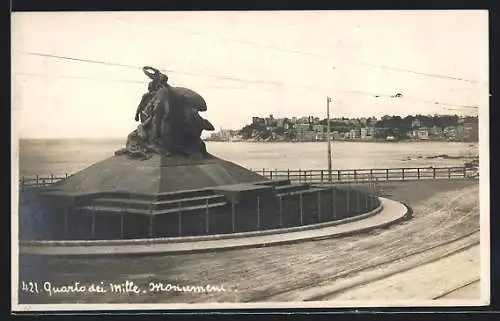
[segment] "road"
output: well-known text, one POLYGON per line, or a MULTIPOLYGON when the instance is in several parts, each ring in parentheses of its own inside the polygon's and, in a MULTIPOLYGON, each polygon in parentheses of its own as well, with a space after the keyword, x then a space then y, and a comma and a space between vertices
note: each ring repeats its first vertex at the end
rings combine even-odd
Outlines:
MULTIPOLYGON (((93 294, 24 295, 20 297, 21 303, 169 303, 236 302, 342 300, 374 300, 432 299, 454 288, 479 278, 479 189, 477 181, 438 180, 418 182, 390 183, 382 185, 382 196, 402 201, 411 207, 413 214, 412 219, 402 223, 361 235, 278 246, 220 252, 134 258, 72 259, 45 258, 41 259, 21 258, 20 279, 50 281, 56 285, 69 284, 77 280, 83 284, 98 282, 104 283, 132 281, 144 288, 148 288, 148 282, 160 282, 173 285, 205 285, 224 286, 225 292, 201 293, 189 293, 172 291, 127 295, 113 293, 93 294)), ((439 299, 458 298, 479 299, 479 287, 477 283, 445 295, 439 299)))

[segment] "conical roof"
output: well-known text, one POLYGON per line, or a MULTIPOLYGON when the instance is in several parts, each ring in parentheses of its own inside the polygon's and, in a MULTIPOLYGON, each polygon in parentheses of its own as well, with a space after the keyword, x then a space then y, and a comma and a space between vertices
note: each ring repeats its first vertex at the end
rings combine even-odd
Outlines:
POLYGON ((202 189, 223 185, 260 182, 268 180, 266 178, 231 162, 223 160, 212 155, 205 158, 188 158, 181 156, 174 156, 156 155, 146 160, 134 160, 125 155, 115 155, 92 165, 51 186, 61 192, 82 194, 112 191, 123 191, 141 194, 154 194, 166 192, 173 192, 185 190, 202 189))

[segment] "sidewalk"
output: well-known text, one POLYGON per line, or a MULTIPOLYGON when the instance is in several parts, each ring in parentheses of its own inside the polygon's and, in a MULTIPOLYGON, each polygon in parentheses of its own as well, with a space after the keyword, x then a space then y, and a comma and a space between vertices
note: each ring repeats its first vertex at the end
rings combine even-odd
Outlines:
POLYGON ((60 256, 98 256, 121 255, 137 255, 167 253, 172 254, 202 252, 211 252, 219 250, 226 250, 240 248, 259 247, 320 239, 340 237, 368 231, 374 229, 384 227, 403 219, 408 212, 408 208, 401 203, 381 197, 382 209, 379 213, 363 219, 342 224, 283 233, 283 230, 272 234, 233 238, 200 240, 184 242, 171 242, 161 239, 157 242, 146 244, 117 244, 115 241, 112 245, 103 243, 83 244, 36 244, 30 245, 20 244, 19 249, 21 254, 26 254, 60 256))

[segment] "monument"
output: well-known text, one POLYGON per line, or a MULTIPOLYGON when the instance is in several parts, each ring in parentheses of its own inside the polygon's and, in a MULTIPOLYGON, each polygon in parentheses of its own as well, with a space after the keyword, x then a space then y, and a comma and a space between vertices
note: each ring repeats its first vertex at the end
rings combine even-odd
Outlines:
POLYGON ((288 179, 271 180, 231 162, 219 158, 209 153, 201 137, 201 132, 214 130, 214 126, 198 114, 207 110, 207 104, 201 95, 190 89, 170 85, 168 77, 157 69, 147 66, 142 69, 151 81, 136 110, 134 119, 140 123, 128 136, 124 148, 116 151, 114 155, 49 186, 23 190, 20 196, 20 239, 32 241, 41 240, 113 240, 197 236, 236 233, 293 227, 336 220, 362 214, 379 206, 378 198, 372 195, 358 193, 356 198, 347 196, 348 191, 332 186, 312 186, 308 184, 292 184, 288 179))
POLYGON ((167 155, 181 155, 202 158, 207 156, 206 147, 200 136, 203 130, 213 131, 214 127, 209 121, 201 117, 198 113, 207 110, 206 102, 201 95, 187 88, 169 86, 168 77, 155 68, 147 66, 142 69, 151 80, 148 86, 148 93, 144 94, 135 114, 135 120, 141 122, 137 128, 128 137, 126 147, 115 154, 119 155, 125 154, 133 158, 149 158, 152 154, 167 155))

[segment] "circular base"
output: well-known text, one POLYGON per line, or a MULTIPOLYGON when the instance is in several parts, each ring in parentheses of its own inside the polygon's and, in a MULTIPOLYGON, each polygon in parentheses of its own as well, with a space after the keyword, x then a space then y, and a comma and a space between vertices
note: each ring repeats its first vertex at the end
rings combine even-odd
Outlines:
POLYGON ((166 253, 212 252, 216 250, 267 246, 309 240, 339 237, 368 231, 373 229, 385 227, 406 217, 409 211, 405 205, 399 202, 384 198, 380 198, 381 205, 376 209, 368 213, 359 216, 336 221, 292 228, 221 235, 148 239, 121 240, 65 241, 20 241, 19 246, 20 254, 63 256, 94 256, 127 255, 166 253))

